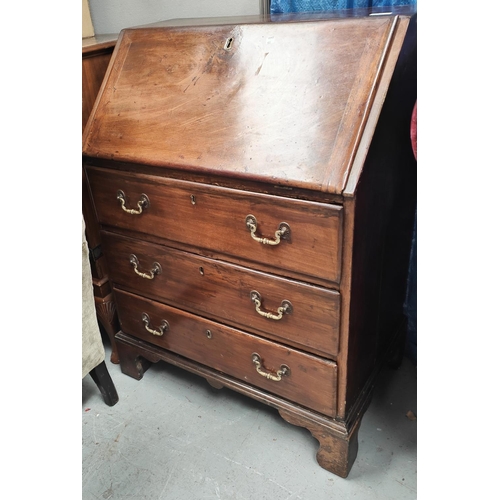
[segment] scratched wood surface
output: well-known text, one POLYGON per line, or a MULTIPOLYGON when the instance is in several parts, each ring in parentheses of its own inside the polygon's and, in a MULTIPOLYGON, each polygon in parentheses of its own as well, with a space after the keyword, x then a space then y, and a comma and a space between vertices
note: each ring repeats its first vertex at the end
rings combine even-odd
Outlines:
POLYGON ((339 194, 345 185, 360 135, 371 109, 374 93, 399 17, 373 17, 298 23, 273 23, 196 27, 159 27, 122 31, 107 82, 84 138, 83 152, 90 156, 205 172, 339 194))

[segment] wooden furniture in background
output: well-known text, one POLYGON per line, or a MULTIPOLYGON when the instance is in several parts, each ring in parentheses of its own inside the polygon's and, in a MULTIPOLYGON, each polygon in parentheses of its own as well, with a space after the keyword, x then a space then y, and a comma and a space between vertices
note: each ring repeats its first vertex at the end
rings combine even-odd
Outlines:
MULTIPOLYGON (((114 335, 119 331, 119 326, 105 259, 102 258, 101 241, 99 231, 99 227, 88 189, 88 185, 83 178, 82 195, 82 209, 86 226, 86 235, 89 246, 95 303, 98 319, 108 335, 112 346, 111 362, 115 363, 119 362, 114 335)), ((102 83, 117 40, 117 35, 104 35, 91 37, 82 40, 82 132, 84 130, 102 83)))
POLYGON ((416 166, 407 132, 416 93, 416 16, 411 9, 394 9, 391 15, 368 16, 370 10, 287 16, 162 23, 158 25, 122 31, 104 85, 83 139, 84 168, 100 225, 103 248, 107 256, 121 329, 116 338, 122 371, 140 380, 149 363, 163 360, 205 377, 215 387, 228 387, 273 407, 290 423, 307 428, 319 442, 318 463, 326 469, 346 478, 358 451, 357 433, 381 365, 394 357, 394 346, 403 346, 404 324, 403 306, 416 195, 416 166))
POLYGON ((86 125, 100 88, 110 61, 118 37, 115 33, 111 35, 100 35, 82 39, 82 133, 86 125))

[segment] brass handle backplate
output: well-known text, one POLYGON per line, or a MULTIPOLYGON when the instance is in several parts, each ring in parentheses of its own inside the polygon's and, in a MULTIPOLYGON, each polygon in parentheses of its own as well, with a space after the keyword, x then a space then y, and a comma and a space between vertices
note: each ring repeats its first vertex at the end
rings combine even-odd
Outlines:
POLYGON ((293 311, 293 307, 290 301, 284 300, 281 302, 281 306, 277 310, 277 314, 261 310, 260 308, 262 301, 260 293, 254 290, 250 294, 251 301, 255 304, 255 309, 258 314, 266 318, 276 320, 281 320, 284 314, 291 314, 293 311))
POLYGON ((246 224, 247 228, 250 232, 252 239, 264 245, 269 245, 274 246, 279 244, 283 240, 290 240, 291 234, 291 230, 289 225, 285 222, 281 222, 278 227, 278 230, 275 232, 274 239, 263 238, 256 236, 257 226, 257 221, 256 217, 250 214, 246 218, 246 224))
POLYGON ((122 208, 125 212, 130 214, 137 215, 142 213, 144 209, 149 208, 150 204, 149 198, 145 194, 141 194, 141 196, 137 204, 138 209, 130 209, 126 208, 125 203, 126 205, 126 200, 125 193, 121 190, 117 190, 117 199, 120 203, 122 208))
POLYGON ((166 320, 162 320, 160 324, 160 326, 158 330, 151 328, 150 327, 150 318, 148 314, 146 313, 142 313, 142 320, 147 331, 152 334, 156 336, 161 336, 165 333, 169 331, 169 324, 166 320))
POLYGON ((161 274, 162 270, 161 266, 158 262, 154 262, 151 271, 144 273, 139 271, 138 268, 139 262, 137 257, 132 253, 129 258, 129 262, 133 267, 136 274, 143 278, 148 279, 153 279, 157 275, 161 274))
POLYGON ((281 365, 280 368, 275 374, 271 372, 263 370, 263 363, 261 358, 258 353, 252 353, 252 361, 256 368, 256 371, 262 376, 269 380, 276 381, 281 381, 282 377, 286 376, 290 376, 291 372, 290 368, 284 364, 281 365))

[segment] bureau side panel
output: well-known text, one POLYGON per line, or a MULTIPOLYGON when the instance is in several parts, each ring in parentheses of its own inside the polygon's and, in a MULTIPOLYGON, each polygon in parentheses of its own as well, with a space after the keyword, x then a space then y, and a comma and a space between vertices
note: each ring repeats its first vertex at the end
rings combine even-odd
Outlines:
POLYGON ((349 329, 342 384, 345 384, 345 417, 353 408, 364 390, 369 391, 377 371, 388 357, 391 344, 404 326, 404 307, 413 224, 416 207, 416 162, 410 142, 410 126, 413 107, 416 101, 416 27, 414 18, 399 57, 393 77, 355 193, 352 262, 350 292, 349 329))

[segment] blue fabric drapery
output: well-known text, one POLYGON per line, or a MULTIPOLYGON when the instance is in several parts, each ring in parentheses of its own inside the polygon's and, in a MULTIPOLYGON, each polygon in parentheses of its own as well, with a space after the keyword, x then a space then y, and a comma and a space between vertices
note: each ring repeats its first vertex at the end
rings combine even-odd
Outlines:
POLYGON ((416 0, 271 0, 270 5, 270 10, 271 14, 301 12, 324 11, 340 10, 345 9, 362 8, 395 6, 416 5, 416 0))

